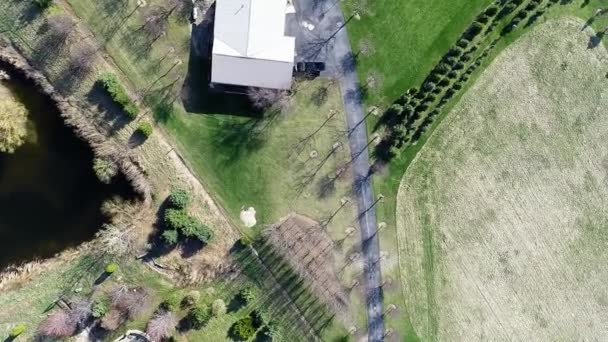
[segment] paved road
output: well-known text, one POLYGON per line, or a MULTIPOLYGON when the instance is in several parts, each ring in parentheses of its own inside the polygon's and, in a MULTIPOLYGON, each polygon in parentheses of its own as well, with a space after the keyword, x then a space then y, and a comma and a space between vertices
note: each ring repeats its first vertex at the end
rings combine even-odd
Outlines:
POLYGON ((298 35, 298 58, 311 61, 325 61, 329 68, 339 80, 346 112, 349 131, 349 141, 351 152, 355 158, 353 163, 354 187, 357 197, 362 246, 362 254, 364 258, 364 271, 367 296, 368 338, 370 342, 382 341, 384 332, 383 311, 382 307, 383 301, 381 287, 381 274, 379 258, 380 254, 375 211, 372 207, 375 201, 371 180, 368 176, 370 168, 367 133, 365 124, 360 124, 365 115, 362 104, 362 97, 353 55, 347 33, 346 27, 341 28, 345 20, 341 12, 340 6, 335 4, 335 0, 301 0, 296 2, 299 21, 305 20, 315 25, 314 30, 298 35))

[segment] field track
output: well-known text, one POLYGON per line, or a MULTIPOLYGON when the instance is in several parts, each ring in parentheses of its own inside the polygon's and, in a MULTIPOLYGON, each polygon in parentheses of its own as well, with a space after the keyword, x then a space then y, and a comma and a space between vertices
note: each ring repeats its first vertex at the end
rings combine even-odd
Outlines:
POLYGON ((608 332, 608 182, 608 54, 604 46, 589 47, 590 37, 596 33, 583 29, 584 21, 569 17, 539 25, 499 55, 439 127, 405 174, 399 190, 397 214, 403 283, 409 313, 417 333, 423 340, 468 341, 488 340, 573 341, 608 340, 608 332))

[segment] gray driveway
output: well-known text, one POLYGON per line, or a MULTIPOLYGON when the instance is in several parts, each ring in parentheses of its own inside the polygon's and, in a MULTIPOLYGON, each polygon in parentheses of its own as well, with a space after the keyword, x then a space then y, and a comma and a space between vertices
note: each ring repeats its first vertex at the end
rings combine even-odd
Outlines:
POLYGON ((379 243, 377 235, 376 215, 373 206, 375 199, 369 175, 370 167, 366 124, 359 124, 364 118, 361 91, 355 66, 355 62, 348 37, 346 27, 341 28, 345 21, 339 5, 333 0, 296 0, 297 19, 300 24, 304 22, 314 25, 314 29, 300 29, 296 39, 298 59, 309 61, 324 61, 328 68, 339 81, 346 112, 349 131, 349 143, 354 160, 353 164, 354 188, 357 198, 363 257, 366 292, 368 327, 368 340, 372 342, 382 341, 384 333, 383 304, 381 285, 381 274, 379 258, 379 243))

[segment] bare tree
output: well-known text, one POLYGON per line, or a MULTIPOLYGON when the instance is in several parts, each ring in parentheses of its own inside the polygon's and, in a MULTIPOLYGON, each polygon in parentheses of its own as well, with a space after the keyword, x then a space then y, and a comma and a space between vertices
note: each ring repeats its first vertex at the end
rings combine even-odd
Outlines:
POLYGON ((96 57, 97 49, 92 45, 87 43, 83 43, 83 44, 76 46, 74 51, 71 54, 70 64, 69 67, 70 71, 74 77, 81 78, 85 76, 91 72, 93 68, 96 57))
POLYGON ((251 87, 247 89, 247 94, 254 108, 261 110, 271 110, 279 112, 284 112, 288 110, 291 103, 291 99, 288 92, 283 90, 264 88, 251 87))
POLYGON ((92 313, 91 308, 91 304, 87 299, 82 299, 74 304, 69 312, 69 316, 75 323, 77 327, 82 328, 86 324, 87 320, 91 317, 92 313))
POLYGON ((170 8, 167 14, 169 16, 173 14, 173 13, 177 13, 178 19, 183 20, 187 20, 192 10, 193 4, 192 0, 167 0, 170 8))
POLYGON ((168 311, 162 311, 162 312, 155 314, 153 318, 149 321, 147 326, 146 333, 150 336, 151 340, 155 342, 160 341, 171 336, 175 331, 176 321, 175 316, 172 312, 168 311))
POLYGON ((64 44, 75 27, 76 25, 69 15, 63 14, 57 14, 48 17, 46 21, 47 26, 48 30, 49 39, 55 46, 64 44))
POLYGON ((76 331, 77 327, 77 323, 74 318, 67 312, 63 310, 57 310, 49 315, 41 324, 39 327, 39 333, 44 336, 54 337, 58 338, 72 336, 76 331))
POLYGON ((167 17, 168 17, 166 9, 161 7, 154 7, 147 10, 145 14, 144 24, 138 29, 144 31, 148 37, 155 41, 162 36, 165 32, 168 24, 167 17))
POLYGON ((119 310, 132 319, 143 313, 150 305, 150 296, 147 290, 140 288, 129 288, 123 285, 120 285, 115 287, 110 291, 109 296, 113 307, 119 310))
POLYGON ((125 315, 119 310, 115 308, 109 311, 106 315, 104 315, 101 321, 101 327, 107 330, 111 331, 115 330, 126 321, 125 315))
POLYGON ((130 229, 110 224, 104 224, 101 229, 96 235, 98 243, 97 245, 100 251, 105 254, 120 258, 125 256, 132 252, 133 246, 133 240, 130 234, 130 229))

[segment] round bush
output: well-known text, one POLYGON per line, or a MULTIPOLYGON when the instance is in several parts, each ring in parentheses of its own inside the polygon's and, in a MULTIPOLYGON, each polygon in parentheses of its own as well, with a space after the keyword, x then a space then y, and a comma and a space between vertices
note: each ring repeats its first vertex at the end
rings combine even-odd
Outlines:
POLYGON ((248 246, 252 245, 253 242, 251 238, 245 235, 241 237, 239 241, 242 246, 248 246))
POLYGON ((227 310, 225 302, 221 299, 216 299, 212 304, 212 310, 213 316, 217 317, 223 315, 227 312, 227 310))
POLYGON ((459 47, 464 49, 468 47, 469 41, 467 39, 463 38, 462 38, 455 44, 459 47))
POLYGON ((482 23, 482 24, 486 24, 489 20, 488 16, 484 14, 481 15, 476 18, 476 21, 482 23))
POLYGON ((447 55, 453 57, 458 57, 462 53, 462 49, 456 45, 448 50, 447 55))
POLYGON ((193 217, 188 217, 187 224, 181 229, 181 233, 186 237, 191 238, 195 238, 202 242, 206 244, 213 238, 213 234, 212 230, 197 219, 193 217))
POLYGON ((256 297, 255 298, 255 294, 251 288, 244 288, 239 292, 239 296, 241 300, 242 300, 247 304, 248 304, 254 301, 256 297))
POLYGON ((178 232, 175 230, 165 230, 162 234, 162 238, 165 243, 170 246, 173 245, 175 245, 178 241, 178 232))
POLYGON ((251 316, 247 316, 234 323, 231 329, 231 334, 238 340, 242 341, 246 341, 253 337, 256 332, 256 330, 253 324, 253 320, 251 316))
POLYGON ((152 135, 153 131, 153 127, 150 122, 144 121, 139 123, 136 129, 136 132, 147 139, 148 138, 152 135))
POLYGON ((194 328, 199 329, 206 324, 211 317, 211 312, 207 306, 203 304, 199 304, 201 305, 197 305, 191 309, 188 318, 190 322, 194 328))
POLYGON ((498 7, 495 5, 491 5, 486 9, 485 14, 491 17, 497 14, 498 12, 498 7))
POLYGON ((111 274, 117 271, 119 268, 118 264, 114 263, 109 263, 105 268, 105 272, 111 274))
POLYGON ((180 304, 182 300, 182 298, 179 294, 175 293, 173 293, 160 304, 161 308, 167 311, 173 312, 179 309, 180 304))
POLYGON ((439 82, 439 86, 444 87, 448 86, 450 85, 450 81, 447 79, 443 79, 439 82))
POLYGON ((105 297, 100 298, 94 302, 91 311, 92 316, 95 318, 100 318, 104 316, 107 313, 110 306, 110 302, 109 298, 104 296, 105 297))
POLYGON ((425 82, 422 87, 422 88, 425 92, 429 92, 431 91, 435 88, 435 84, 432 82, 425 82))
POLYGON ((166 210, 165 211, 164 216, 164 220, 165 226, 168 230, 172 230, 181 231, 188 223, 189 217, 187 213, 181 209, 177 209, 171 208, 166 210))
POLYGON ((22 323, 23 324, 19 324, 12 328, 9 333, 9 337, 13 339, 17 337, 23 333, 26 329, 26 325, 22 323))
POLYGON ((178 209, 184 209, 190 204, 191 200, 190 195, 186 190, 180 189, 174 189, 171 193, 168 198, 168 203, 170 207, 178 209))

